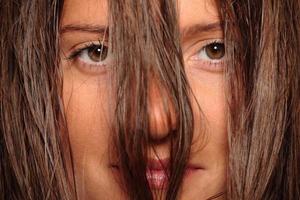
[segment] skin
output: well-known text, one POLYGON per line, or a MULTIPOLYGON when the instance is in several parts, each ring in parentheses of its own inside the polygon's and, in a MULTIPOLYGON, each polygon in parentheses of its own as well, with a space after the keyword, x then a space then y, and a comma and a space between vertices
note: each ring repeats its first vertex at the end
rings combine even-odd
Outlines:
MULTIPOLYGON (((195 121, 194 139, 189 163, 198 165, 201 169, 197 170, 191 175, 185 177, 179 199, 195 200, 206 199, 225 190, 226 186, 227 147, 225 88, 224 77, 224 59, 214 60, 208 60, 201 54, 203 47, 209 43, 223 39, 223 33, 220 27, 216 25, 213 29, 192 31, 188 28, 198 24, 203 26, 220 22, 216 4, 209 0, 179 0, 179 23, 182 33, 182 46, 187 76, 195 97, 192 101, 193 105, 195 121), (196 101, 201 108, 199 112, 196 101)), ((125 195, 122 191, 111 167, 110 152, 111 131, 110 126, 112 110, 111 100, 112 98, 111 75, 108 69, 109 61, 106 66, 91 66, 86 63, 88 57, 72 59, 67 59, 73 51, 83 47, 91 42, 96 42, 103 37, 100 33, 71 30, 61 32, 62 65, 64 72, 63 96, 67 119, 71 145, 74 156, 76 187, 79 199, 124 199, 125 195)), ((75 0, 66 0, 65 2, 61 24, 62 29, 70 25, 80 25, 85 24, 103 26, 107 25, 107 3, 102 0, 91 0, 87 1, 75 0)), ((150 97, 150 120, 151 134, 156 137, 161 138, 168 132, 162 107, 157 94, 153 88, 150 97)), ((168 141, 156 145, 156 151, 161 159, 168 158, 168 141)))

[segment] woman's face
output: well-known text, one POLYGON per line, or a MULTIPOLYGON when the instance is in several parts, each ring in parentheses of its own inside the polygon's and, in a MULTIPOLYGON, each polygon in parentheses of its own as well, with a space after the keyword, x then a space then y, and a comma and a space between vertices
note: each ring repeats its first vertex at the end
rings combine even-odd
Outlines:
MULTIPOLYGON (((113 110, 112 105, 113 94, 112 81, 109 66, 110 55, 105 59, 106 54, 104 50, 100 53, 99 42, 104 40, 102 27, 107 26, 107 2, 103 0, 65 0, 61 26, 61 46, 63 54, 62 64, 64 71, 64 79, 63 96, 74 162, 76 185, 79 199, 125 199, 118 183, 115 179, 111 161, 109 154, 112 134, 111 125, 113 110)), ((226 108, 224 90, 225 86, 223 77, 224 67, 223 34, 216 4, 210 0, 179 0, 179 17, 181 33, 181 39, 187 77, 196 99, 193 103, 195 121, 194 140, 189 165, 198 166, 185 176, 180 199, 194 200, 205 199, 224 191, 226 187, 227 144, 226 125, 226 108), (197 109, 196 100, 199 104, 201 112, 197 109)), ((164 129, 164 115, 159 106, 159 99, 152 97, 150 116, 150 127, 156 127, 155 134, 164 129)), ((168 157, 168 142, 163 142, 156 146, 157 153, 162 160, 168 157)), ((149 95, 155 97, 155 91, 149 95)))

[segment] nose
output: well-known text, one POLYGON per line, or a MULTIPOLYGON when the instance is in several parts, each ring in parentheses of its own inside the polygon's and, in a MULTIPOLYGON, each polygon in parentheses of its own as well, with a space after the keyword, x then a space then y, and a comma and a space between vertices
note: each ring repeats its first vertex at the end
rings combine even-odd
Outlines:
POLYGON ((149 97, 148 108, 149 120, 149 124, 151 139, 155 141, 161 141, 167 138, 176 128, 176 112, 174 107, 174 103, 172 103, 170 96, 166 91, 159 88, 157 84, 152 84, 150 88, 149 97))

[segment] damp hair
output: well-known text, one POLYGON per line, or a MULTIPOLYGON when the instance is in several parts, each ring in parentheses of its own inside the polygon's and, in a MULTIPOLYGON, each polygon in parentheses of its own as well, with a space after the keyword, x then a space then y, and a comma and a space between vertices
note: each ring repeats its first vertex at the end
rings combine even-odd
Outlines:
MULTIPOLYGON (((298 0, 259 1, 236 1, 228 0, 218 2, 220 14, 223 22, 226 48, 228 59, 226 71, 228 107, 228 141, 229 145, 227 185, 224 194, 229 199, 293 199, 300 196, 300 115, 300 80, 300 68, 299 63, 300 45, 300 4, 298 0)), ((0 139, 0 199, 74 199, 73 182, 68 172, 72 158, 61 97, 63 80, 59 64, 59 24, 63 1, 22 0, 17 1, 1 1, 0 12, 0 139)), ((110 0, 109 5, 109 23, 110 45, 115 57, 115 66, 128 66, 116 68, 116 101, 114 135, 115 152, 119 158, 123 184, 130 199, 153 199, 156 194, 152 194, 146 179, 146 171, 148 148, 151 143, 151 138, 149 134, 148 95, 151 80, 155 79, 159 86, 158 91, 175 107, 177 127, 170 132, 171 144, 170 149, 171 165, 170 182, 164 199, 176 199, 180 191, 184 169, 189 156, 194 123, 202 123, 194 121, 190 101, 192 96, 185 73, 179 38, 179 29, 177 24, 176 1, 110 0), (131 85, 136 85, 133 91, 131 85)), ((170 112, 167 106, 165 111, 169 117, 170 112)))
POLYGON ((300 105, 299 101, 300 93, 300 66, 299 61, 300 45, 300 15, 299 11, 300 1, 286 1, 282 0, 274 1, 255 1, 242 1, 222 2, 221 8, 225 23, 225 38, 228 44, 227 50, 230 61, 227 74, 228 78, 229 114, 229 162, 227 195, 229 199, 294 199, 300 196, 300 130, 300 105))
POLYGON ((71 189, 66 167, 67 160, 71 159, 68 149, 64 148, 68 142, 64 117, 61 98, 62 80, 61 71, 58 67, 59 44, 58 39, 59 21, 62 5, 57 1, 20 1, 1 1, 0 8, 0 87, 0 199, 18 200, 23 199, 33 200, 38 199, 60 199, 64 200, 71 199, 71 189))
MULTIPOLYGON (((160 93, 163 99, 161 101, 168 102, 174 106, 177 125, 166 137, 170 137, 171 142, 170 149, 170 153, 171 167, 169 189, 166 195, 166 199, 175 199, 179 189, 186 163, 188 159, 191 143, 193 124, 193 119, 191 105, 188 97, 190 93, 184 71, 182 55, 180 48, 179 33, 177 24, 176 1, 110 1, 111 25, 110 31, 112 43, 112 50, 116 56, 116 66, 118 67, 116 101, 116 144, 117 154, 120 160, 120 169, 126 182, 128 194, 131 199, 153 199, 154 194, 150 191, 146 176, 146 169, 149 146, 151 146, 151 137, 149 125, 149 112, 148 107, 149 91, 153 85, 149 84, 154 82, 156 91, 160 93), (145 187, 138 187, 143 184, 145 187)), ((169 107, 166 106, 165 110, 169 123, 171 119, 169 107)))

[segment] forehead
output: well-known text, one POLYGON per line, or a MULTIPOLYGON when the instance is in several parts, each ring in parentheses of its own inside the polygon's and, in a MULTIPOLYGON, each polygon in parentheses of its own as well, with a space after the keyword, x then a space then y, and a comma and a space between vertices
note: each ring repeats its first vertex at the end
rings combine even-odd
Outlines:
POLYGON ((189 26, 196 23, 203 24, 207 24, 213 22, 219 21, 219 15, 217 7, 215 0, 179 0, 179 17, 180 25, 183 26, 189 26))
MULTIPOLYGON (((72 24, 82 24, 103 25, 107 25, 107 12, 108 12, 106 0, 88 0, 84 1, 80 0, 65 0, 61 24, 62 26, 72 24)), ((217 8, 215 0, 178 0, 179 21, 181 27, 188 26, 196 23, 201 24, 205 24, 217 21, 219 21, 219 17, 217 8)))
POLYGON ((88 0, 84 1, 80 0, 65 0, 64 3, 61 25, 63 26, 69 24, 77 24, 82 23, 86 24, 103 25, 107 23, 107 1, 101 0, 88 0))

